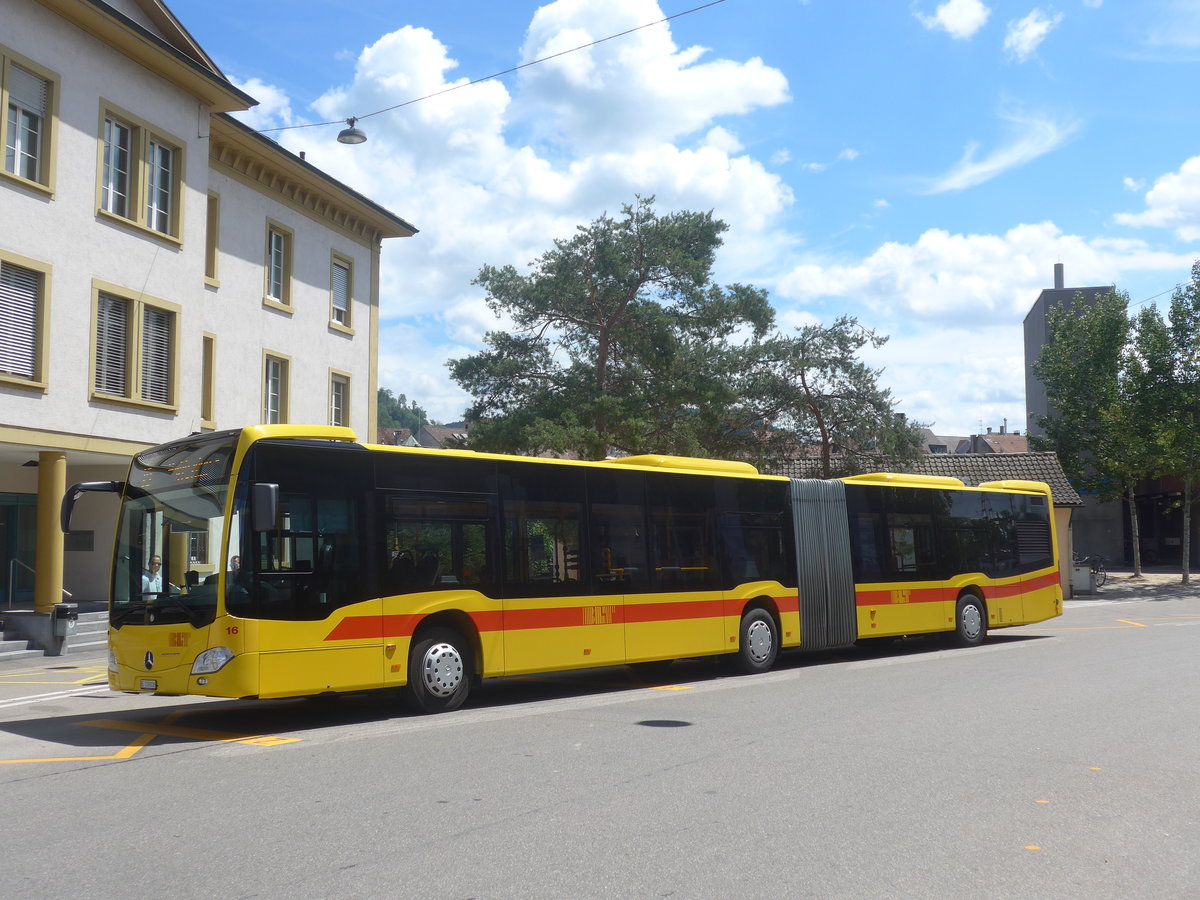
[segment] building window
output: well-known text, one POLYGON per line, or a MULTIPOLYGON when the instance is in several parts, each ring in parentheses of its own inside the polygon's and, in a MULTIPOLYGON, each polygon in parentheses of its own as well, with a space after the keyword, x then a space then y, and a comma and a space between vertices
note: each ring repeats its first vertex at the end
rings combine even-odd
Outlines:
POLYGON ((129 211, 130 174, 132 163, 132 130, 127 126, 111 118, 106 118, 104 125, 104 138, 103 167, 101 189, 101 209, 119 216, 128 217, 129 211))
POLYGON ((51 102, 53 83, 50 79, 12 61, 0 56, 0 70, 6 116, 5 171, 20 178, 43 185, 49 184, 47 151, 51 124, 51 102))
POLYGON ((349 329, 351 325, 352 275, 352 263, 347 259, 340 257, 334 257, 331 267, 331 321, 336 325, 349 329))
POLYGON ((146 125, 129 116, 106 112, 103 119, 99 206, 102 211, 158 233, 179 237, 179 198, 181 194, 182 151, 179 144, 161 136, 146 125))
POLYGON ((219 217, 220 207, 219 196, 215 194, 209 194, 207 200, 206 234, 205 277, 207 283, 213 286, 218 286, 218 253, 219 217))
POLYGON ((263 401, 263 410, 262 421, 266 424, 279 424, 288 422, 288 399, 289 361, 285 358, 266 354, 264 368, 263 401))
POLYGON ((291 311, 292 249, 293 236, 291 231, 274 223, 268 223, 265 274, 265 301, 268 305, 281 306, 291 311))
POLYGON ((333 426, 347 426, 349 422, 349 388, 350 380, 348 375, 341 373, 332 373, 330 380, 329 424, 333 426))
POLYGON ((160 301, 137 300, 99 288, 96 301, 93 393, 100 398, 115 398, 160 406, 175 406, 176 357, 178 310, 160 301))
POLYGON ((192 531, 188 533, 189 539, 189 564, 209 564, 209 535, 207 531, 192 531))
POLYGON ((174 205, 175 162, 176 156, 172 148, 152 138, 148 145, 148 155, 147 160, 148 182, 146 216, 147 225, 154 230, 165 233, 171 233, 171 223, 174 205))
POLYGON ((47 272, 4 259, 0 263, 0 380, 26 385, 44 386, 44 371, 47 282, 47 272))
POLYGON ((216 337, 211 334, 204 334, 202 338, 201 381, 201 427, 215 428, 215 347, 216 337))

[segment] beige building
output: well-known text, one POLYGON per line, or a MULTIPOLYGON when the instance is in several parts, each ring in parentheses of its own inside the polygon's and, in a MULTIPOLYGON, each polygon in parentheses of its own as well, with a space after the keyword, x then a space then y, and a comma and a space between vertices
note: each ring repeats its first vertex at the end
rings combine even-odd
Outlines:
MULTIPOLYGON (((5 0, 0 5, 0 101, 6 112, 5 157, 0 176, 0 610, 33 604, 44 613, 62 599, 101 600, 106 594, 115 500, 102 494, 78 505, 73 532, 64 539, 57 524, 64 486, 76 481, 121 480, 133 452, 193 432, 270 422, 346 424, 365 436, 375 432, 379 257, 382 239, 414 235, 413 226, 228 116, 257 102, 230 82, 159 0, 5 0)), ((204 573, 222 565, 199 538, 191 549, 192 567, 204 573)))

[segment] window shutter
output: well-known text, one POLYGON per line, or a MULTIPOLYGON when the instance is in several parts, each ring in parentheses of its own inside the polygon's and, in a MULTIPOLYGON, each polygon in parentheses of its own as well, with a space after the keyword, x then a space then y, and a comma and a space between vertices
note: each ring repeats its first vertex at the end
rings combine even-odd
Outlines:
POLYGON ((125 397, 129 395, 127 383, 128 335, 128 321, 129 303, 124 299, 100 293, 97 316, 95 388, 96 392, 125 397))
POLYGON ((347 324, 349 317, 350 291, 350 267, 337 263, 333 263, 332 284, 333 295, 332 300, 334 320, 340 324, 347 324))
POLYGON ((0 264, 0 372, 31 378, 37 377, 37 350, 40 278, 37 272, 4 262, 0 264))
POLYGON ((10 69, 9 82, 9 90, 10 100, 17 105, 44 118, 46 112, 48 87, 47 81, 13 64, 10 69))
POLYGON ((165 404, 170 403, 171 347, 171 313, 151 307, 145 307, 143 311, 143 339, 141 400, 165 404))

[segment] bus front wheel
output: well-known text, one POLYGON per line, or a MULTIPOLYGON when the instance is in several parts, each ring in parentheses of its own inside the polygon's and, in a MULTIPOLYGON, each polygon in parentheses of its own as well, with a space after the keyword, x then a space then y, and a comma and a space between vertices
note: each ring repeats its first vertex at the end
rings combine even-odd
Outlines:
POLYGON ((750 674, 765 672, 772 668, 777 658, 779 647, 778 629, 774 619, 767 611, 761 608, 755 608, 743 615, 741 622, 739 648, 736 658, 737 666, 743 673, 750 674))
POLYGON ((956 619, 955 642, 961 646, 976 646, 982 644, 986 638, 987 628, 987 615, 986 608, 982 600, 973 593, 965 593, 959 597, 956 609, 956 619))
POLYGON ((471 656, 466 642, 458 632, 447 628, 437 627, 419 634, 410 651, 407 695, 412 704, 419 712, 430 713, 450 711, 461 707, 468 696, 471 677, 471 656))

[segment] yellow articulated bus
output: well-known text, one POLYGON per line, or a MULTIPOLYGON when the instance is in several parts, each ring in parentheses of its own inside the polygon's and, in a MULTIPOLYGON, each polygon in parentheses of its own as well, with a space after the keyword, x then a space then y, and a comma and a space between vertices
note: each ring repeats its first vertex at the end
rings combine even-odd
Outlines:
POLYGON ((957 479, 879 474, 829 481, 763 476, 746 463, 654 456, 583 462, 361 444, 349 428, 281 425, 199 434, 145 451, 133 459, 127 481, 73 484, 63 501, 64 530, 74 503, 88 490, 120 493, 109 608, 109 685, 120 691, 267 698, 402 687, 417 709, 429 712, 457 709, 480 678, 726 654, 746 673, 769 671, 782 647, 818 649, 918 633, 949 632, 964 646, 984 642, 988 629, 1041 621, 1062 612, 1049 488, 1038 482, 1014 481, 966 487, 957 479))

